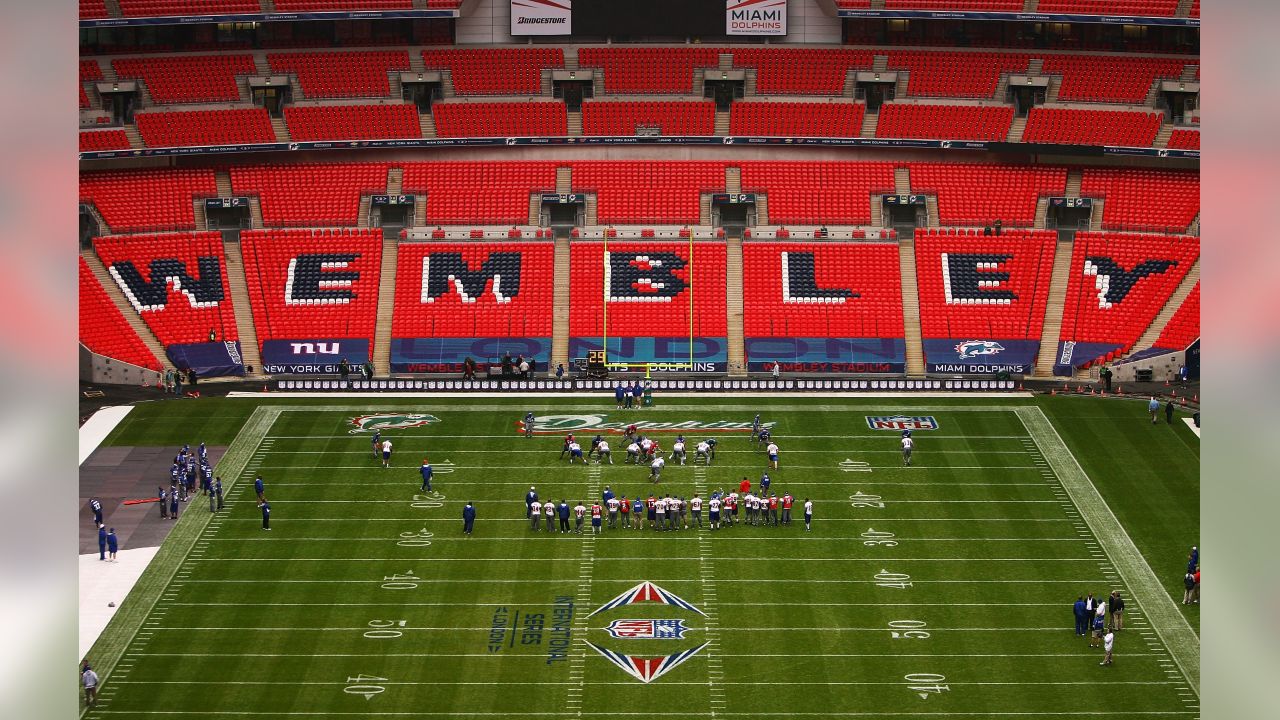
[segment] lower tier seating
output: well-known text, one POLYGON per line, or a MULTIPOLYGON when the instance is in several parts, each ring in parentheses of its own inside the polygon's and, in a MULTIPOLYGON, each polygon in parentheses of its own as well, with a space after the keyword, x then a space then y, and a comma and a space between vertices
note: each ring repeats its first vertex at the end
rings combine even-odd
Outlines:
POLYGON ((582 161, 573 163, 573 191, 578 192, 596 192, 598 196, 598 220, 602 223, 635 223, 658 222, 696 223, 699 218, 701 192, 723 192, 725 187, 724 162, 692 161, 673 162, 624 160, 620 161, 582 161))
POLYGON ((92 352, 141 367, 161 371, 161 365, 147 346, 138 336, 98 282, 83 258, 79 258, 79 340, 92 352))
POLYGON ((872 192, 894 193, 894 172, 892 163, 786 162, 752 161, 740 163, 742 191, 749 193, 768 193, 769 220, 773 223, 838 223, 869 224, 871 216, 870 196, 872 192))
POLYGON ((113 233, 188 230, 196 228, 193 199, 218 196, 214 171, 210 169, 149 169, 87 172, 80 175, 80 201, 94 204, 113 233))
POLYGON ((81 152, 96 151, 126 150, 131 147, 129 140, 124 130, 118 129, 101 130, 81 131, 79 135, 79 148, 81 152))
POLYGON ((1191 292, 1175 312, 1154 344, 1154 347, 1176 350, 1183 350, 1200 337, 1200 285, 1198 281, 1191 292))
POLYGON ((426 224, 520 224, 529 222, 530 193, 550 192, 555 189, 556 164, 551 162, 513 162, 503 163, 465 161, 461 162, 403 163, 403 193, 426 193, 426 224))

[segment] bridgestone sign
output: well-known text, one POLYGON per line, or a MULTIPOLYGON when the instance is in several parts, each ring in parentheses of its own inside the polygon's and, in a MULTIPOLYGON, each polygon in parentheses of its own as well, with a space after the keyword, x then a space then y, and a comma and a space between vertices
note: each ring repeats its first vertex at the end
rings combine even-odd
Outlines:
POLYGON ((511 0, 511 27, 510 31, 513 36, 530 35, 569 35, 572 31, 572 0, 511 0))
POLYGON ((726 0, 726 34, 733 35, 768 36, 785 36, 787 32, 787 0, 726 0))

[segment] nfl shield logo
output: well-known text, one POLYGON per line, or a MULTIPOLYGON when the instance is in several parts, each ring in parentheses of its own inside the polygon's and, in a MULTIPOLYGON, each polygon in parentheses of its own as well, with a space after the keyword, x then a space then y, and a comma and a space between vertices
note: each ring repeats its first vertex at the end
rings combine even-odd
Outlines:
POLYGON ((864 416, 869 428, 873 430, 889 430, 893 431, 910 430, 936 430, 940 426, 933 416, 912 416, 898 415, 896 416, 864 416))
POLYGON ((684 625, 682 619, 639 620, 635 619, 614 620, 605 630, 614 638, 633 639, 681 639, 686 631, 691 629, 684 625))

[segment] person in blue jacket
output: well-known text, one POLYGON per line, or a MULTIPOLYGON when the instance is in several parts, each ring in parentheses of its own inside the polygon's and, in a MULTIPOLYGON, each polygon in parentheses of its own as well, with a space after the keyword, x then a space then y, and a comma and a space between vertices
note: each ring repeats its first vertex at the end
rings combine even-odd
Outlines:
POLYGON ((1075 631, 1077 636, 1085 636, 1088 631, 1089 618, 1085 602, 1083 596, 1079 596, 1073 607, 1075 622, 1075 631))
POLYGON ((117 537, 114 531, 111 527, 106 537, 108 553, 110 562, 117 562, 118 542, 117 537))
POLYGON ((433 475, 433 469, 427 458, 424 458, 420 470, 422 478, 422 483, 421 490, 427 492, 433 491, 432 490, 431 480, 433 475))
POLYGON ((468 501, 463 510, 464 529, 464 534, 470 536, 473 530, 473 526, 476 514, 475 509, 472 502, 468 501))
POLYGON ((98 541, 100 552, 100 561, 106 561, 107 535, 107 531, 104 525, 100 524, 98 526, 98 541))

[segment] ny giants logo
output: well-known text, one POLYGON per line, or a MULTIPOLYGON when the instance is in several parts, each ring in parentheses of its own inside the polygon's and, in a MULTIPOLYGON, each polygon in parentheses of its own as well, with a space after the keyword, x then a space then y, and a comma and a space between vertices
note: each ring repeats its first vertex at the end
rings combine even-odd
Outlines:
MULTIPOLYGON (((587 641, 590 647, 629 675, 646 684, 652 682, 694 656, 708 646, 706 642, 663 655, 643 654, 628 654, 587 641)), ((684 633, 693 629, 685 625, 683 619, 616 619, 605 628, 612 638, 624 640, 683 640, 684 633)), ((651 603, 671 606, 706 617, 701 610, 673 593, 646 581, 620 594, 591 613, 587 618, 622 607, 651 603)))

